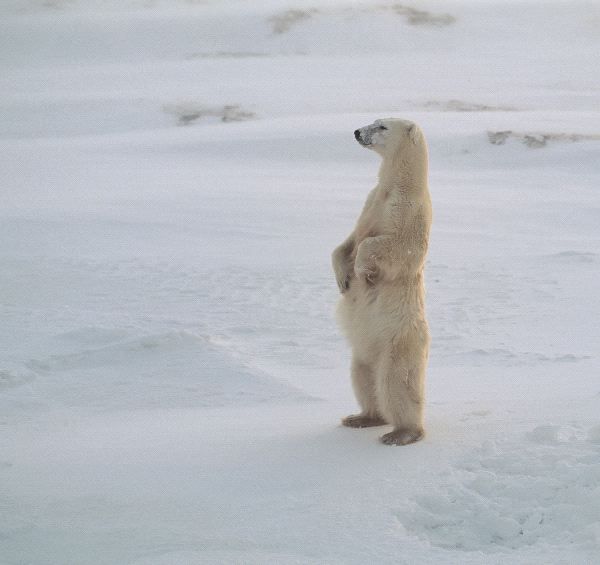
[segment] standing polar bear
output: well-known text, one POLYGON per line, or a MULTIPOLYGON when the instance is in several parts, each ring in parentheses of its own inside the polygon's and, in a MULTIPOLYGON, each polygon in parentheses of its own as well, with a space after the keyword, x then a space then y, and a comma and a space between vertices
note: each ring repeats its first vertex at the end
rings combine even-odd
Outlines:
POLYGON ((351 377, 355 394, 362 410, 360 414, 348 416, 341 421, 346 426, 357 428, 390 424, 395 428, 380 438, 384 444, 403 445, 423 439, 424 384, 430 337, 425 314, 423 270, 428 244, 432 213, 428 182, 428 152, 423 134, 417 124, 401 119, 383 119, 354 131, 356 139, 361 145, 379 153, 383 159, 379 173, 379 183, 369 194, 354 230, 346 240, 333 251, 332 259, 334 272, 342 296, 338 308, 338 319, 352 347, 351 377))

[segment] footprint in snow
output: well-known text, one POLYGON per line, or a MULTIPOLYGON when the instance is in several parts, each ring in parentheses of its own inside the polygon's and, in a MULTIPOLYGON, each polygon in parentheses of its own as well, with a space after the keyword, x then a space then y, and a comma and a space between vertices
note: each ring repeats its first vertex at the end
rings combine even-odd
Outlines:
POLYGON ((597 548, 598 537, 597 524, 600 505, 600 454, 594 444, 600 443, 600 424, 588 430, 588 441, 565 441, 569 434, 558 426, 544 425, 535 428, 526 436, 529 441, 504 444, 486 444, 463 455, 454 466, 447 482, 435 490, 428 489, 417 495, 395 514, 407 533, 438 547, 469 552, 475 551, 490 554, 519 550, 552 554, 555 548, 566 547, 585 556, 591 548, 597 548))

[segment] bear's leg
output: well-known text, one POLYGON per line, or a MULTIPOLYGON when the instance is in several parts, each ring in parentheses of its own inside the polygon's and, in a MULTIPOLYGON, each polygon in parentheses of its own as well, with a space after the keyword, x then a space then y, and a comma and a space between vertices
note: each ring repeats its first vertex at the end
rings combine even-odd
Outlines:
POLYGON ((375 391, 375 376, 373 370, 369 365, 358 360, 354 357, 352 361, 351 372, 352 382, 355 395, 362 410, 360 414, 350 415, 342 419, 342 424, 349 427, 360 428, 384 425, 386 422, 380 416, 377 410, 377 405, 375 391))
POLYGON ((427 355, 427 337, 423 339, 407 339, 401 345, 393 347, 384 358, 377 372, 376 392, 379 410, 383 417, 394 426, 393 431, 383 435, 380 439, 382 443, 392 445, 405 445, 418 441, 424 437, 423 420, 424 396, 424 385, 427 355))

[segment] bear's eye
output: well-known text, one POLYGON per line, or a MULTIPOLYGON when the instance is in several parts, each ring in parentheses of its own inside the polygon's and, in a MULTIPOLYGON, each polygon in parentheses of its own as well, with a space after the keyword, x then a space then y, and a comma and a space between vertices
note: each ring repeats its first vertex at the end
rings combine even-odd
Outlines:
POLYGON ((383 130, 387 130, 388 128, 386 126, 382 125, 380 125, 378 129, 383 130))

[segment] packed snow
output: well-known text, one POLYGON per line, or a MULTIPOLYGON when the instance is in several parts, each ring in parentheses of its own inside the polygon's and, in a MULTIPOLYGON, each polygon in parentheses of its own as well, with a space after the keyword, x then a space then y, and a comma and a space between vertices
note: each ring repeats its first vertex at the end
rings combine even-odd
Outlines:
POLYGON ((417 1, 269 0, 5 0, 0 9, 0 565, 387 564, 592 564, 600 561, 600 146, 599 1, 567 0, 552 2, 484 0, 417 1), (377 175, 378 157, 355 143, 353 130, 390 115, 418 121, 429 140, 434 222, 426 271, 428 315, 432 332, 425 441, 406 447, 382 446, 376 438, 389 428, 357 430, 340 427, 340 418, 357 410, 349 380, 350 353, 333 319, 338 292, 330 265, 330 251, 347 236, 377 175))

